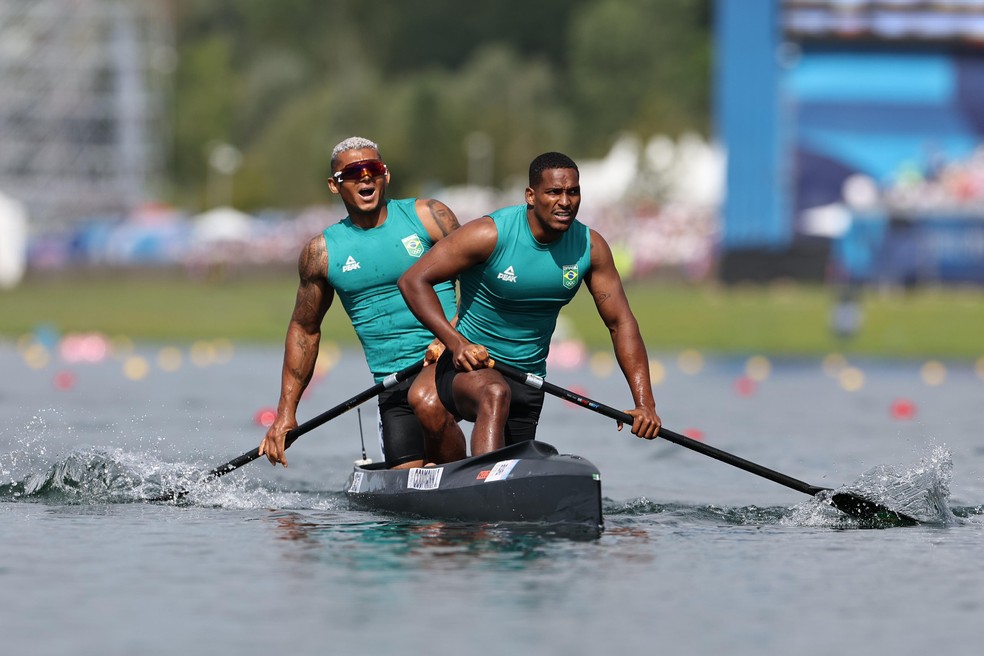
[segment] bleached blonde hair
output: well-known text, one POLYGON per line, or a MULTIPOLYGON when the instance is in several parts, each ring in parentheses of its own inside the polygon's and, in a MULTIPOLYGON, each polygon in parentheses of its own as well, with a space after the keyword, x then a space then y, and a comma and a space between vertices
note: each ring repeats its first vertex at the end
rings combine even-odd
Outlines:
POLYGON ((358 149, 373 149, 379 152, 379 146, 374 142, 365 138, 357 136, 353 136, 340 141, 333 149, 330 164, 332 170, 334 171, 337 165, 338 158, 341 153, 351 150, 358 149))

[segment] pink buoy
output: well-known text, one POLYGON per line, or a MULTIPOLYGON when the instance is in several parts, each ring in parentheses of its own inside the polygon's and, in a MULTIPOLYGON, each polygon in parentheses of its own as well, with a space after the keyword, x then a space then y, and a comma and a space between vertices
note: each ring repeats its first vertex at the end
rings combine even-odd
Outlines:
POLYGON ((682 432, 685 436, 697 441, 703 441, 704 437, 704 432, 697 428, 690 427, 683 430, 682 432))
POLYGON ((276 410, 271 408, 263 408, 254 413, 254 421, 256 424, 267 428, 271 426, 275 420, 277 415, 276 410))
POLYGON ((896 399, 890 406, 890 414, 893 419, 902 420, 910 420, 914 418, 916 414, 916 407, 914 403, 907 399, 896 399))
POLYGON ((757 382, 745 374, 736 379, 733 385, 734 390, 739 396, 746 397, 753 395, 757 388, 757 382))
POLYGON ((71 389, 76 384, 76 376, 72 371, 66 370, 62 370, 56 374, 53 381, 54 385, 57 389, 66 390, 71 389))

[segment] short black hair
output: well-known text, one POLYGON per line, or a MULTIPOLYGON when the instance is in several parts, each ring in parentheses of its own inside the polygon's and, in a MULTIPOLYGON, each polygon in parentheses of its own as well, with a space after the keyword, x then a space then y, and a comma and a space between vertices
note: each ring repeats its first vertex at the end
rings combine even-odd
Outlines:
POLYGON ((558 152, 547 152, 538 156, 531 162, 529 170, 529 186, 533 187, 540 182, 544 171, 552 169, 569 169, 578 170, 576 163, 568 156, 558 152))

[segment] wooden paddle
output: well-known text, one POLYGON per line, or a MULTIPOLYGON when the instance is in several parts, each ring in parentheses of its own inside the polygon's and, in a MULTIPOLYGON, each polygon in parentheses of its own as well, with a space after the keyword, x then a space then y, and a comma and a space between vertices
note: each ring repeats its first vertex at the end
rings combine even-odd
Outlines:
MULTIPOLYGON (((657 436, 668 441, 716 459, 808 495, 814 496, 832 489, 810 485, 802 481, 744 459, 661 427, 657 436)), ((631 426, 634 418, 628 414, 547 382, 541 377, 520 370, 501 362, 494 362, 492 366, 507 378, 548 393, 631 426)), ((870 500, 848 492, 836 492, 829 497, 832 505, 846 514, 867 523, 879 523, 906 526, 917 525, 918 521, 911 517, 870 500)))
MULTIPOLYGON (((423 368, 423 360, 409 367, 388 376, 385 379, 342 403, 299 425, 288 432, 285 439, 285 449, 290 447, 300 436, 324 424, 340 415, 417 374, 423 368)), ((229 473, 242 466, 260 457, 258 446, 234 459, 209 471, 197 484, 200 485, 229 473)), ((173 501, 186 496, 191 490, 183 489, 147 499, 152 502, 173 501)))

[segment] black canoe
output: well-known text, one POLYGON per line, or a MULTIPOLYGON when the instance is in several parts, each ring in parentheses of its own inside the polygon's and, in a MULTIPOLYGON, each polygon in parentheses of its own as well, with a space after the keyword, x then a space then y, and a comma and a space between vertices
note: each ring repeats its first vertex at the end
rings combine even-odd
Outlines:
POLYGON ((600 531, 603 526, 600 475, 598 469, 588 461, 576 455, 559 454, 553 446, 539 441, 527 441, 482 455, 439 466, 401 470, 386 469, 382 463, 355 466, 346 488, 347 496, 353 506, 433 519, 483 523, 516 522, 550 525, 577 525, 600 531))

